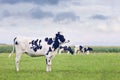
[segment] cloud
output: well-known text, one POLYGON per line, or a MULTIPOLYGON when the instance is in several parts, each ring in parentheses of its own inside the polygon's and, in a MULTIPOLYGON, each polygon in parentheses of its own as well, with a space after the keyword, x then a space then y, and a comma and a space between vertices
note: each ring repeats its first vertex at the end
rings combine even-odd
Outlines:
POLYGON ((2 12, 2 17, 7 17, 11 16, 11 13, 9 11, 5 10, 2 12))
POLYGON ((41 19, 46 18, 53 17, 53 14, 51 12, 43 11, 42 10, 38 8, 33 8, 35 9, 30 10, 30 17, 32 17, 34 19, 41 19))
POLYGON ((63 12, 59 13, 55 16, 54 21, 59 23, 60 21, 60 23, 63 22, 63 23, 74 22, 80 19, 79 15, 78 17, 74 12, 63 12))
POLYGON ((90 17, 91 19, 104 20, 108 19, 108 17, 104 15, 100 14, 95 14, 97 15, 94 15, 90 17))
POLYGON ((11 15, 11 13, 7 10, 3 10, 2 12, 1 10, 0 17, 0 21, 4 18, 10 17, 11 15))
POLYGON ((93 27, 95 31, 95 32, 100 33, 107 33, 105 34, 110 33, 114 33, 112 34, 120 32, 120 26, 119 28, 120 24, 120 20, 116 18, 110 17, 112 18, 104 19, 106 20, 102 19, 104 20, 99 19, 101 20, 97 19, 99 20, 95 20, 93 21, 92 19, 90 23, 89 21, 89 26, 91 22, 92 23, 91 26, 93 26, 93 27), (94 21, 95 21, 95 22, 94 23, 94 21))
POLYGON ((32 3, 44 5, 45 4, 55 5, 59 3, 60 0, 0 0, 0 3, 15 4, 20 3, 32 3))
POLYGON ((2 20, 6 18, 10 18, 8 17, 15 18, 20 18, 27 19, 25 18, 29 19, 31 18, 32 19, 41 19, 53 17, 53 13, 49 11, 45 11, 40 8, 39 6, 35 7, 32 7, 36 5, 32 4, 20 4, 18 5, 3 5, 1 6, 5 8, 0 8, 1 9, 0 18, 2 20), (24 8, 21 6, 26 5, 24 8))

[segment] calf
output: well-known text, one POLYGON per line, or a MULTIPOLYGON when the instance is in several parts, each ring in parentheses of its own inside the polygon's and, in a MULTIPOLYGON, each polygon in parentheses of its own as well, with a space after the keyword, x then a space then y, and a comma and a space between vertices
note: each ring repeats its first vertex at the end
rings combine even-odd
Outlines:
MULTIPOLYGON (((45 56, 46 58, 46 69, 47 73, 49 71, 51 71, 52 59, 55 55, 57 50, 59 47, 61 45, 65 43, 69 42, 69 40, 66 40, 64 36, 64 35, 61 34, 61 32, 59 32, 54 36, 56 37, 51 38, 45 37, 47 38, 34 39, 30 39, 22 37, 15 37, 14 40, 14 44, 13 51, 15 47, 16 52, 16 56, 15 60, 16 66, 16 71, 19 71, 19 65, 20 59, 22 54, 25 53, 30 56, 33 57, 41 56, 45 56)), ((12 54, 8 55, 11 56, 11 55, 12 54)))

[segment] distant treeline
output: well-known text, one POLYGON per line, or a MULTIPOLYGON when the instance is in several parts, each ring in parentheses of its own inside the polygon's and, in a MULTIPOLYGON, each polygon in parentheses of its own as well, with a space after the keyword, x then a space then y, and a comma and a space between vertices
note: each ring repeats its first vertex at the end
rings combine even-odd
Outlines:
POLYGON ((0 45, 0 53, 11 53, 13 47, 11 46, 13 45, 5 45, 7 44, 3 45, 4 44, 0 45))
POLYGON ((115 52, 116 53, 120 52, 120 46, 92 46, 94 54, 95 53, 104 53, 105 52, 106 53, 110 53, 115 52))
MULTIPOLYGON (((92 54, 93 53, 110 53, 115 52, 116 53, 120 52, 120 46, 89 46, 92 48, 93 48, 92 54)), ((0 45, 0 53, 11 53, 13 46, 11 45, 0 45)), ((74 48, 73 47, 73 49, 74 49, 74 48)))

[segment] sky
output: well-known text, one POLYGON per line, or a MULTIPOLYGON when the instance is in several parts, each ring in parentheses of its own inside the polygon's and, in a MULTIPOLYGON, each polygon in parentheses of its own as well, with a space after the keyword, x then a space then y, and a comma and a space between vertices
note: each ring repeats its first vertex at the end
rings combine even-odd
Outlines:
POLYGON ((13 44, 13 41, 14 37, 19 36, 33 37, 37 37, 41 38, 47 36, 53 36, 59 31, 60 31, 64 34, 66 38, 70 40, 69 44, 74 45, 90 45, 97 46, 95 45, 104 46, 120 46, 120 0, 0 0, 0 43, 11 44, 13 44))

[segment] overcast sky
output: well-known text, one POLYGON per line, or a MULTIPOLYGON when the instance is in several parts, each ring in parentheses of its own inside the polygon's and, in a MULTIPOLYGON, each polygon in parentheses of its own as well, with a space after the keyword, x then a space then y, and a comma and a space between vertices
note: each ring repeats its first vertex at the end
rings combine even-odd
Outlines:
POLYGON ((59 31, 62 31, 64 35, 65 33, 66 38, 70 40, 72 42, 69 44, 78 45, 120 45, 120 0, 0 0, 0 43, 4 43, 11 44, 13 43, 13 38, 17 36, 39 37, 49 36, 53 35, 59 31))

